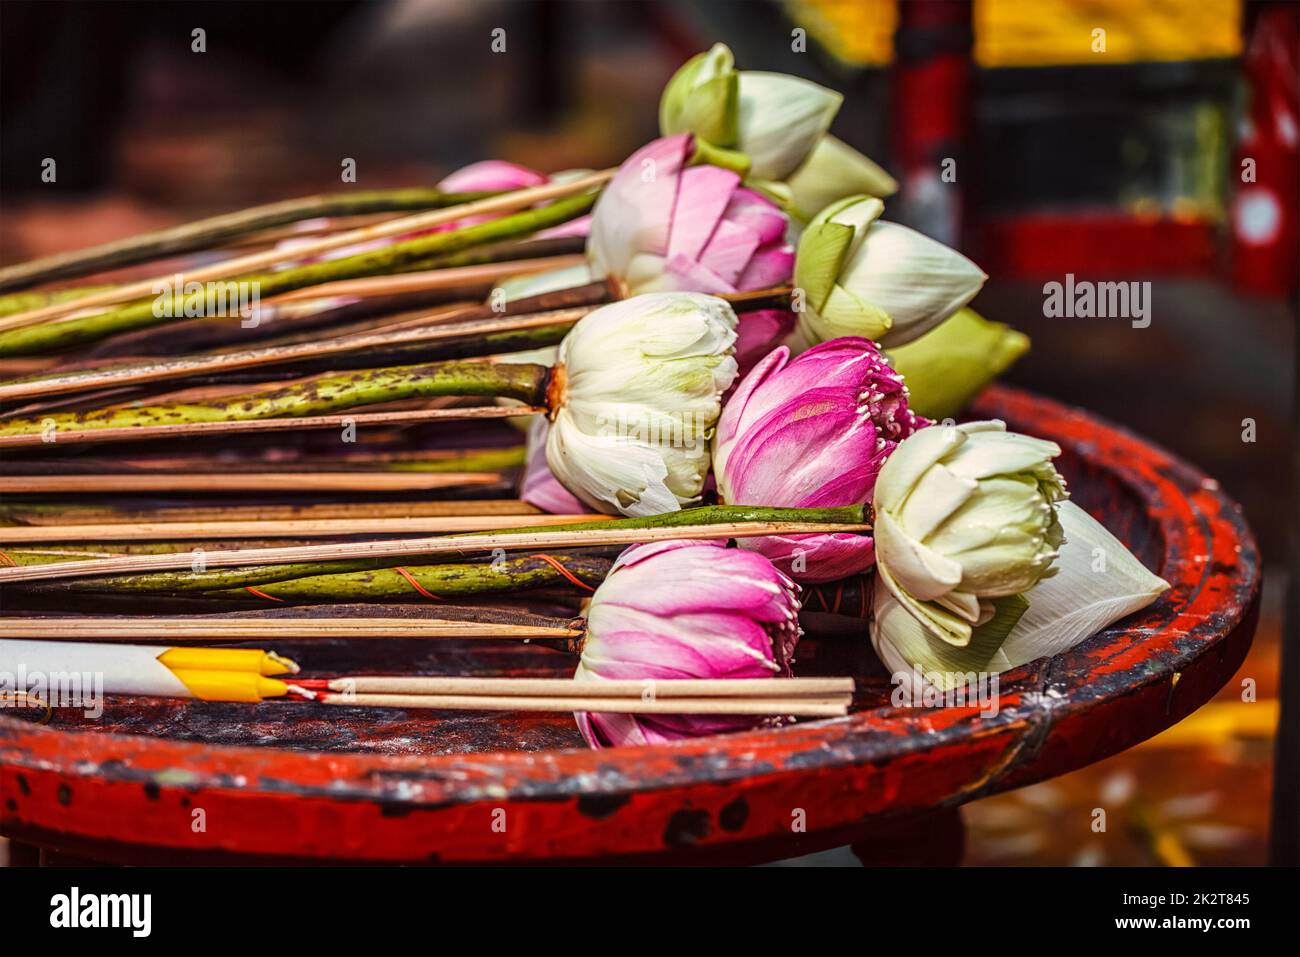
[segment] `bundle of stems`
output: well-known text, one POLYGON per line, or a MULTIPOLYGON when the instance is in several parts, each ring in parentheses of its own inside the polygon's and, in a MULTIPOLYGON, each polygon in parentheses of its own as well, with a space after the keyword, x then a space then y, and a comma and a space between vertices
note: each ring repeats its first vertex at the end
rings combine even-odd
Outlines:
MULTIPOLYGON (((217 582, 197 580, 178 581, 164 573, 140 576, 118 576, 12 586, 11 595, 20 604, 24 595, 63 594, 108 594, 148 596, 196 596, 204 599, 237 603, 318 605, 324 604, 451 601, 495 596, 518 595, 543 589, 557 589, 578 596, 589 595, 604 579, 615 557, 602 549, 567 549, 546 553, 505 557, 492 561, 403 566, 326 574, 311 574, 311 565, 299 577, 276 581, 256 581, 236 587, 211 587, 217 582)), ((218 572, 218 577, 229 577, 233 572, 218 572)), ((277 574, 275 565, 266 574, 277 574)))
MULTIPOLYGON (((495 555, 497 551, 545 551, 552 549, 631 544, 678 539, 725 540, 730 538, 831 532, 868 533, 863 506, 812 509, 735 506, 711 506, 646 517, 585 522, 556 529, 518 528, 498 531, 408 539, 348 542, 266 548, 220 549, 204 553, 205 569, 230 569, 276 565, 356 561, 377 563, 368 566, 332 568, 325 571, 355 571, 392 565, 394 560, 428 556, 495 555)), ((121 555, 116 557, 35 564, 16 564, 0 569, 0 586, 21 582, 149 572, 173 572, 193 567, 194 559, 188 551, 121 555)))
MULTIPOLYGON (((480 500, 365 502, 275 505, 196 505, 190 502, 167 502, 154 508, 138 508, 99 504, 0 501, 0 522, 7 526, 51 526, 94 523, 124 525, 145 522, 173 521, 172 515, 181 514, 184 521, 267 521, 305 519, 411 518, 489 515, 536 515, 539 509, 519 499, 493 498, 480 500)), ((0 525, 0 543, 5 540, 5 529, 0 525)))
MULTIPOLYGON (((609 521, 603 517, 580 513, 574 514, 431 516, 351 519, 347 518, 322 519, 178 521, 141 523, 125 528, 119 523, 42 526, 0 529, 0 538, 7 543, 132 541, 156 541, 303 538, 333 538, 363 535, 393 535, 488 531, 511 528, 536 528, 580 524, 589 525, 594 521, 609 521)), ((471 484, 463 474, 455 474, 447 484, 471 484)), ((427 477, 418 474, 410 477, 423 480, 427 477)), ((400 487, 422 487, 415 484, 400 487)))
POLYGON ((602 172, 572 183, 521 190, 447 210, 414 216, 325 238, 291 250, 273 250, 219 263, 173 276, 160 276, 0 318, 0 356, 32 355, 199 315, 215 318, 208 311, 208 289, 185 293, 186 285, 221 280, 247 284, 258 290, 259 299, 335 281, 389 273, 424 262, 433 257, 526 235, 567 222, 589 211, 596 198, 595 190, 609 177, 602 172), (397 241, 382 248, 327 261, 308 263, 270 272, 251 272, 289 260, 298 260, 381 237, 429 229, 465 217, 518 209, 543 200, 555 200, 541 207, 520 211, 478 224, 397 241), (89 307, 122 302, 106 311, 82 315, 89 307), (159 298, 159 286, 173 290, 159 298))
MULTIPOLYGON (((604 579, 620 550, 616 547, 595 547, 441 564, 370 568, 353 571, 336 570, 345 563, 273 566, 203 573, 159 573, 24 583, 8 587, 12 607, 22 607, 26 596, 91 595, 137 596, 143 600, 188 596, 214 603, 271 607, 299 605, 330 606, 353 604, 421 603, 442 609, 445 602, 527 596, 540 593, 573 604, 589 596, 604 579)), ((871 581, 865 576, 805 586, 801 595, 806 623, 819 622, 818 632, 826 630, 817 616, 864 620, 870 614, 871 581)), ((11 550, 21 565, 55 557, 26 551, 11 550)), ((59 556, 65 559, 86 556, 75 552, 59 556)))
POLYGON ((488 198, 497 194, 489 192, 450 193, 435 189, 412 188, 389 190, 347 192, 309 196, 276 202, 166 228, 103 244, 0 268, 0 290, 17 288, 114 269, 146 261, 218 246, 251 233, 304 220, 441 208, 488 198))
MULTIPOLYGON (((246 349, 252 341, 272 344, 306 341, 326 328, 331 335, 376 328, 410 316, 410 311, 451 304, 477 308, 495 284, 480 274, 477 279, 465 281, 469 269, 491 268, 496 275, 519 275, 568 262, 583 251, 585 241, 580 237, 527 238, 491 243, 409 264, 373 278, 377 282, 390 282, 410 273, 429 278, 421 289, 386 292, 371 287, 365 295, 331 296, 318 294, 329 285, 304 289, 309 299, 272 298, 255 309, 256 326, 250 322, 214 321, 201 317, 179 320, 168 326, 169 335, 161 342, 150 328, 119 334, 88 345, 81 351, 83 368, 96 358, 140 357, 158 354, 172 355, 230 348, 246 349)), ((36 359, 0 359, 0 367, 36 359)))
MULTIPOLYGON (((250 349, 124 363, 112 366, 41 375, 0 383, 0 401, 87 391, 254 370, 264 374, 284 375, 286 366, 298 372, 327 365, 331 369, 354 368, 406 359, 424 360, 504 353, 557 344, 577 320, 614 297, 608 282, 601 281, 510 302, 501 307, 480 305, 450 309, 374 329, 250 349)), ((791 291, 785 287, 723 295, 739 310, 769 308, 785 304, 791 291)))
MULTIPOLYGON (((377 351, 385 355, 415 350, 423 354, 470 349, 488 353, 557 343, 570 326, 594 307, 583 299, 606 300, 602 283, 589 295, 586 287, 566 298, 575 305, 522 313, 516 309, 455 322, 435 321, 411 327, 385 328, 372 332, 277 346, 149 361, 0 382, 0 401, 128 386, 257 368, 327 360, 332 368, 347 368, 358 362, 374 362, 377 351)), ((462 315, 483 310, 457 310, 462 315)))

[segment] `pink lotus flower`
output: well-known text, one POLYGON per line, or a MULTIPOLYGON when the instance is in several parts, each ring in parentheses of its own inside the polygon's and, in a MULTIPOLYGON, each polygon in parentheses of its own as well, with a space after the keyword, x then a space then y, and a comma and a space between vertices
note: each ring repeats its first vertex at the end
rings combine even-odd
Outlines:
MULTIPOLYGON (((795 253, 786 239, 787 219, 779 207, 758 193, 741 186, 741 177, 735 172, 706 165, 687 167, 694 150, 693 136, 685 134, 655 140, 628 158, 602 193, 593 212, 588 250, 594 276, 612 276, 625 296, 668 290, 723 294, 788 284, 793 274, 795 253)), ((752 365, 791 331, 795 315, 786 309, 744 313, 740 324, 737 358, 742 370, 752 365)))
MULTIPOLYGON (((623 552, 591 599, 579 666, 574 674, 577 680, 618 680, 764 678, 790 675, 791 655, 799 638, 797 586, 759 554, 721 547, 720 542, 672 541, 631 547, 623 552)), ((771 719, 745 716, 579 713, 574 716, 585 739, 594 748, 632 744, 652 744, 755 727, 771 719)))
POLYGON ((549 181, 545 174, 521 165, 502 160, 486 160, 471 164, 453 172, 439 182, 436 188, 448 192, 466 192, 512 190, 541 185, 549 181))
MULTIPOLYGON (((523 166, 505 161, 489 160, 471 164, 448 175, 437 184, 437 188, 445 192, 487 192, 513 190, 542 185, 551 180, 547 175, 523 166)), ((386 247, 401 241, 440 232, 451 231, 495 219, 504 214, 485 214, 463 218, 442 225, 397 236, 385 237, 351 245, 291 263, 283 264, 280 268, 343 258, 386 247)), ((590 216, 584 216, 536 234, 536 239, 570 235, 586 236, 590 223, 590 216)), ((313 242, 311 238, 289 238, 279 242, 276 248, 289 250, 313 242)), ((320 218, 303 222, 299 228, 318 228, 330 220, 320 218)))
MULTIPOLYGON (((772 352, 742 380, 720 416, 713 448, 714 473, 720 498, 725 504, 791 507, 826 507, 870 502, 879 468, 900 441, 930 423, 909 410, 903 378, 890 367, 875 344, 863 338, 841 338, 822 343, 792 360, 785 346, 772 352)), ((859 573, 874 563, 874 540, 860 535, 831 533, 742 539, 739 547, 758 551, 800 582, 826 582, 859 573)))
MULTIPOLYGON (((471 164, 450 174, 437 184, 438 189, 449 192, 505 191, 540 186, 553 180, 545 174, 519 164, 498 160, 487 160, 471 164)), ((590 216, 584 216, 538 233, 536 238, 548 238, 562 236, 586 236, 589 229, 590 216)), ((492 220, 504 214, 485 214, 461 219, 436 228, 434 232, 453 230, 492 220)))

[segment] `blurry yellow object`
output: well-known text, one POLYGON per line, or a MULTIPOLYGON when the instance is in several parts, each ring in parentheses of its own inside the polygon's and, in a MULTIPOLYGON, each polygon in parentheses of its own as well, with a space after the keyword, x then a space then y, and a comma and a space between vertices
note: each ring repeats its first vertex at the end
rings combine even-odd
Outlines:
POLYGON ((807 30, 809 35, 840 61, 853 67, 871 67, 887 65, 893 60, 893 40, 898 18, 896 0, 787 0, 786 9, 793 23, 807 30))
POLYGON ((1196 747, 1219 746, 1241 739, 1250 738, 1271 739, 1275 733, 1280 714, 1279 702, 1273 698, 1254 702, 1211 702, 1160 734, 1142 743, 1139 747, 1196 747))
POLYGON ((1156 855, 1163 865, 1169 867, 1194 867, 1196 862, 1177 835, 1171 831, 1158 831, 1153 836, 1153 849, 1156 855))
POLYGON ((975 0, 973 12, 975 60, 982 67, 1017 67, 1074 64, 1096 64, 1229 58, 1241 53, 1242 0, 1033 0, 975 0))

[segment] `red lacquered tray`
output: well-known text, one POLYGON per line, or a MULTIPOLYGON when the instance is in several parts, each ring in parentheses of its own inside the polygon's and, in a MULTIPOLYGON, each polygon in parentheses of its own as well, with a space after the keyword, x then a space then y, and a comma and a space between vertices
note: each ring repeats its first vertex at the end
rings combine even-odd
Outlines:
MULTIPOLYGON (((973 798, 1055 776, 1114 754, 1175 723, 1209 699, 1238 669, 1253 635, 1259 590, 1258 551, 1238 508, 1204 474, 1128 432, 1060 404, 1006 388, 992 388, 977 403, 976 416, 1005 418, 1011 428, 1058 441, 1074 500, 1094 514, 1174 586, 1155 604, 1064 654, 1004 674, 999 712, 984 718, 975 709, 899 710, 888 704, 892 685, 862 640, 818 638, 800 646, 801 673, 857 673, 860 691, 851 717, 657 747, 588 751, 568 715, 477 715, 335 709, 280 703, 249 706, 116 698, 99 721, 60 715, 50 727, 0 716, 0 834, 90 860, 133 862, 251 862, 257 859, 328 862, 744 861, 770 859, 845 843, 888 840, 973 798)), ((419 643, 277 643, 315 672, 413 670, 435 673, 567 673, 573 662, 556 651, 520 644, 439 641, 419 643)))

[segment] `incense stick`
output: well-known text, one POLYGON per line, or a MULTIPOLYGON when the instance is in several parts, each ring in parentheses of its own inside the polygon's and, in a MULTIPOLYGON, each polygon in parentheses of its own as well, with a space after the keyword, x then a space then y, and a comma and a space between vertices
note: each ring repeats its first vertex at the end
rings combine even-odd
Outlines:
POLYGON ((0 494, 123 493, 194 491, 204 492, 257 491, 330 491, 375 492, 432 490, 469 485, 489 485, 503 481, 501 472, 457 472, 319 471, 315 472, 217 473, 162 473, 78 474, 35 476, 0 476, 0 494))
POLYGON ((400 517, 353 519, 311 519, 256 521, 171 521, 143 522, 126 527, 119 523, 0 527, 0 540, 7 544, 77 541, 140 541, 302 538, 361 535, 417 533, 424 534, 481 531, 523 527, 558 526, 590 522, 601 517, 584 514, 555 514, 533 515, 500 514, 438 517, 400 517))
POLYGON ((268 638, 297 639, 334 638, 374 639, 387 638, 458 638, 567 639, 581 636, 583 629, 564 623, 553 626, 450 619, 362 618, 235 618, 167 616, 100 618, 63 616, 48 618, 0 618, 0 632, 5 638, 54 640, 139 641, 187 641, 205 639, 228 641, 268 638))
POLYGON ((351 676, 329 680, 328 690, 343 693, 371 693, 417 695, 519 695, 533 697, 629 697, 643 698, 779 697, 851 695, 856 687, 852 677, 713 679, 578 680, 562 678, 500 678, 425 676, 351 676))
POLYGON ((129 441, 258 432, 308 430, 384 424, 405 425, 442 421, 497 419, 546 412, 544 408, 536 406, 507 407, 477 407, 370 413, 346 413, 312 416, 183 423, 171 425, 111 427, 50 432, 46 435, 35 433, 0 436, 0 448, 25 447, 55 447, 79 443, 129 441))
MULTIPOLYGON (((622 545, 679 539, 709 540, 776 535, 823 533, 866 533, 871 526, 856 522, 770 520, 760 521, 724 521, 702 524, 672 524, 672 514, 653 518, 662 524, 650 527, 625 519, 622 527, 471 534, 412 539, 213 551, 205 553, 205 566, 210 569, 348 559, 382 559, 466 553, 489 554, 494 550, 622 545)), ((188 552, 168 554, 142 554, 44 565, 0 568, 0 585, 14 582, 190 568, 194 559, 188 552)), ((822 509, 822 512, 847 514, 861 509, 822 509)), ((804 510, 763 509, 768 513, 799 512, 804 510)))
POLYGON ((152 509, 125 510, 108 507, 75 505, 67 507, 9 502, 0 503, 0 518, 15 524, 8 526, 0 525, 0 540, 12 531, 26 527, 62 527, 71 524, 98 524, 171 523, 170 513, 183 513, 189 521, 285 521, 315 519, 412 518, 501 515, 532 516, 539 514, 539 509, 519 499, 494 499, 476 500, 323 503, 307 505, 242 505, 199 507, 174 506, 152 509), (60 521, 69 518, 80 519, 74 522, 60 521))
POLYGON ((646 701, 639 698, 487 696, 462 695, 326 694, 316 699, 322 703, 341 706, 447 710, 627 713, 642 714, 696 714, 828 717, 847 716, 849 703, 843 699, 759 698, 686 698, 646 701))

